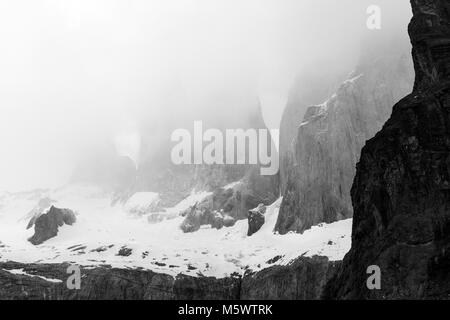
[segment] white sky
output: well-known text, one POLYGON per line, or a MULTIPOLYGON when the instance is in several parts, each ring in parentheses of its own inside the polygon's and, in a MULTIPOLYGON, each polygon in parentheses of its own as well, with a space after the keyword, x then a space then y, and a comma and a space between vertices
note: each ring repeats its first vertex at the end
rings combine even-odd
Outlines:
MULTIPOLYGON (((266 122, 271 127, 278 127, 292 81, 304 66, 324 60, 351 65, 357 59, 361 35, 365 34, 366 9, 369 4, 381 4, 386 29, 393 26, 405 29, 411 14, 408 0, 338 0, 103 0, 0 0, 0 190, 14 190, 61 185, 66 180, 79 156, 92 146, 92 141, 112 139, 119 131, 133 136, 133 125, 143 113, 154 118, 175 116, 164 113, 164 101, 170 98, 171 89, 180 87, 192 97, 210 104, 214 109, 214 102, 203 98, 223 91, 254 91, 261 100, 266 122)), ((186 105, 193 105, 188 101, 179 101, 181 114, 186 105)))

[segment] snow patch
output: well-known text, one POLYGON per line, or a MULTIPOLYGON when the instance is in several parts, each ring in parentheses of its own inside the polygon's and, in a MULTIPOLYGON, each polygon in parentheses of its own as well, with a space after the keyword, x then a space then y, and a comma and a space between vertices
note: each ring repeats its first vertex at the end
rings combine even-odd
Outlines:
POLYGON ((59 279, 55 279, 49 278, 42 276, 38 275, 30 274, 24 271, 24 269, 2 269, 5 271, 12 274, 18 275, 22 275, 32 277, 37 277, 44 280, 48 282, 57 283, 62 283, 63 281, 59 279))
POLYGON ((363 76, 363 74, 359 74, 361 75, 358 75, 349 79, 345 80, 344 82, 345 84, 352 83, 353 83, 359 79, 363 76))

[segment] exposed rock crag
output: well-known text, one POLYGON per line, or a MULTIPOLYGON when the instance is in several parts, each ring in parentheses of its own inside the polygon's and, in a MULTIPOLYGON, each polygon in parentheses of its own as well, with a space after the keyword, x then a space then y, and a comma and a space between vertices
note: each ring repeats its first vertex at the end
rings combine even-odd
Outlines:
MULTIPOLYGON (((42 243, 51 238, 55 237, 58 233, 58 228, 64 225, 64 224, 71 225, 76 222, 76 217, 73 211, 66 209, 60 209, 53 206, 46 212, 37 217, 36 220, 33 216, 32 220, 35 219, 34 224, 35 232, 33 236, 28 239, 32 244, 37 245, 42 243)), ((31 224, 31 220, 29 224, 31 224)))
POLYGON ((450 299, 450 61, 450 2, 445 0, 411 0, 414 16, 409 26, 416 77, 414 91, 394 106, 392 115, 379 133, 364 146, 352 189, 352 200, 355 212, 353 225, 352 248, 345 258, 338 274, 327 286, 325 297, 342 299, 450 299), (368 290, 366 284, 366 271, 369 265, 378 265, 381 270, 381 290, 368 290))
POLYGON ((185 219, 181 227, 186 232, 195 232, 203 225, 211 225, 219 229, 223 226, 228 227, 233 226, 236 220, 246 219, 248 215, 248 211, 254 208, 260 204, 269 205, 273 203, 278 197, 278 176, 259 176, 259 169, 252 168, 241 181, 230 187, 219 187, 214 190, 212 194, 183 213, 185 219))

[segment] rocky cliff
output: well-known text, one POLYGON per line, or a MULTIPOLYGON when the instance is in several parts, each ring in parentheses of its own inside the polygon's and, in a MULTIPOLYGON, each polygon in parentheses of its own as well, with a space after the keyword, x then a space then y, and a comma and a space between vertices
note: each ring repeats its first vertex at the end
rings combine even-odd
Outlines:
POLYGON ((345 79, 345 71, 340 68, 338 64, 323 62, 321 69, 316 66, 302 70, 295 82, 289 94, 287 104, 283 113, 280 125, 280 139, 279 143, 280 157, 280 183, 281 193, 285 192, 288 181, 289 173, 289 169, 291 166, 292 152, 294 151, 293 144, 297 135, 297 128, 302 121, 307 110, 310 106, 319 104, 324 101, 336 91, 343 79, 345 79))
POLYGON ((414 17, 408 26, 413 49, 413 55, 416 78, 413 92, 395 105, 391 116, 380 132, 366 144, 362 151, 351 193, 354 210, 354 216, 351 251, 346 255, 338 275, 328 283, 325 298, 363 299, 450 299, 450 63, 450 2, 446 0, 411 0, 414 17), (381 290, 369 290, 366 285, 367 268, 372 265, 380 266, 381 275, 381 290))
POLYGON ((286 156, 281 165, 282 177, 286 177, 284 183, 283 201, 276 228, 282 235, 290 231, 301 232, 320 222, 328 223, 351 217, 353 213, 350 196, 350 190, 360 152, 366 140, 374 136, 388 118, 393 104, 410 91, 413 83, 412 63, 406 54, 408 46, 399 42, 399 47, 391 48, 385 42, 383 47, 363 56, 358 66, 331 97, 322 104, 308 108, 302 122, 297 124, 295 138, 291 145, 292 151, 286 155, 284 150, 279 151, 286 156))
POLYGON ((242 277, 238 275, 220 279, 209 277, 196 277, 181 275, 175 277, 143 270, 117 269, 108 266, 93 268, 81 268, 81 277, 80 290, 68 290, 66 282, 71 274, 67 273, 68 264, 24 264, 12 262, 0 263, 0 300, 9 299, 43 300, 77 300, 81 299, 98 300, 131 300, 207 300, 211 299, 224 300, 283 299, 317 299, 321 296, 325 283, 334 273, 338 262, 331 262, 325 257, 315 256, 311 258, 302 257, 297 259, 287 266, 274 266, 255 273, 250 273, 242 277))

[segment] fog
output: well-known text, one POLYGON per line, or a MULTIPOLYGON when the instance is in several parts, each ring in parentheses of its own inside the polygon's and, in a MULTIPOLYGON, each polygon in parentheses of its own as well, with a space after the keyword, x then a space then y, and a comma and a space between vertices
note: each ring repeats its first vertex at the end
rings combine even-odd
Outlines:
POLYGON ((369 39, 373 33, 389 34, 400 30, 406 36, 406 26, 411 16, 410 1, 320 0, 68 0, 16 0, 0 1, 0 190, 17 190, 58 186, 65 183, 79 159, 103 141, 115 141, 118 152, 137 159, 139 151, 138 128, 144 116, 156 125, 188 115, 200 119, 214 115, 214 108, 224 107, 212 98, 218 95, 235 97, 254 95, 260 101, 266 125, 277 129, 292 83, 303 68, 316 64, 319 68, 322 61, 351 69, 358 59, 362 39, 369 39), (366 25, 368 4, 379 4, 382 10, 382 30, 368 31, 366 25))

